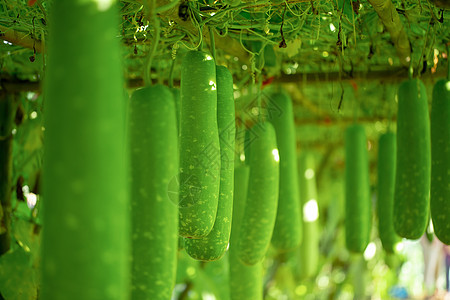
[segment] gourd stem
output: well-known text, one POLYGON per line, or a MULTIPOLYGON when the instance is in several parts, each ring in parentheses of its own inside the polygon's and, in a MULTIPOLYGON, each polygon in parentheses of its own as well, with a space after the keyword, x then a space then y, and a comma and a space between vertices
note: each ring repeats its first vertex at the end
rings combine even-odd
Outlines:
POLYGON ((211 53, 215 62, 217 63, 216 58, 215 44, 214 35, 214 31, 213 27, 209 26, 210 42, 210 47, 211 53))
POLYGON ((174 60, 173 58, 170 70, 168 82, 169 88, 173 88, 173 74, 175 62, 175 58, 174 60))
POLYGON ((446 46, 447 50, 447 80, 450 81, 450 56, 449 58, 450 52, 449 54, 450 47, 450 43, 447 43, 447 48, 446 46))
MULTIPOLYGON (((160 24, 159 20, 153 12, 152 17, 154 25, 154 31, 155 29, 153 40, 153 44, 151 48, 147 57, 145 65, 144 78, 144 82, 146 86, 148 86, 152 84, 151 77, 151 73, 152 61, 154 56, 156 52, 157 47, 159 43, 160 35, 160 24)), ((152 2, 155 3, 155 1, 152 2)))

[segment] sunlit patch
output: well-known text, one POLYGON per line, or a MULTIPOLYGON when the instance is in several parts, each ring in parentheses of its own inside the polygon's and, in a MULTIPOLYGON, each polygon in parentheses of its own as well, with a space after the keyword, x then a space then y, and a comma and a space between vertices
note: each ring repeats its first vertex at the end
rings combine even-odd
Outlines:
POLYGON ((445 85, 447 91, 450 91, 450 81, 447 81, 445 85))
POLYGON ((273 149, 272 152, 274 159, 276 162, 279 162, 279 154, 278 149, 273 149))
POLYGON ((317 202, 315 199, 311 199, 305 203, 303 207, 303 218, 305 222, 313 222, 317 220, 319 216, 319 211, 317 202))
POLYGON ((211 80, 209 83, 210 87, 211 85, 211 90, 216 90, 216 83, 215 82, 211 80))
POLYGON ((404 246, 403 242, 399 241, 401 242, 396 243, 394 247, 394 248, 396 252, 401 252, 404 248, 404 246))
POLYGON ((305 295, 307 291, 307 287, 304 285, 300 285, 295 288, 295 294, 299 296, 301 296, 305 295))
POLYGON ((27 206, 31 209, 33 209, 35 206, 37 202, 37 195, 33 193, 28 193, 26 197, 27 201, 27 206))
POLYGON ((241 161, 245 161, 245 154, 240 154, 240 159, 241 161))
POLYGON ((205 58, 205 60, 209 61, 214 59, 209 55, 206 55, 205 58))
POLYGON ((99 11, 105 11, 109 9, 115 1, 116 0, 94 0, 97 4, 99 11))
POLYGON ((191 277, 192 277, 196 275, 196 271, 194 267, 188 267, 186 270, 187 275, 191 277))
POLYGON ((320 289, 324 289, 328 287, 330 281, 328 276, 324 275, 325 276, 320 276, 317 280, 317 284, 320 289))
POLYGON ((375 256, 376 252, 376 247, 375 243, 371 242, 372 243, 369 243, 365 250, 363 255, 364 255, 365 260, 369 260, 373 258, 375 256))
POLYGON ((30 113, 30 119, 36 119, 37 117, 37 113, 38 112, 34 111, 30 113))
POLYGON ((306 168, 304 175, 306 179, 312 179, 314 177, 315 173, 313 169, 309 168, 307 170, 306 168))
POLYGON ((10 42, 5 40, 2 42, 7 45, 14 45, 10 42))
POLYGON ((210 293, 205 292, 203 293, 202 294, 202 299, 207 300, 216 300, 216 296, 215 298, 214 294, 210 294, 210 293))
POLYGON ((331 22, 329 26, 331 31, 334 32, 336 31, 336 28, 333 23, 332 24, 331 22))

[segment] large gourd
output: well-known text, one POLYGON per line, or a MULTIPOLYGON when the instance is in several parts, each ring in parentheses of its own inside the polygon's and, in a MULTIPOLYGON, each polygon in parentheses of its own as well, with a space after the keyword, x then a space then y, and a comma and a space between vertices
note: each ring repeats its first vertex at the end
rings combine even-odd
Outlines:
POLYGON ((130 99, 128 134, 130 162, 130 183, 132 219, 132 276, 131 299, 170 299, 175 281, 178 244, 178 210, 177 203, 173 203, 169 198, 168 191, 168 184, 178 171, 178 141, 175 103, 170 90, 166 87, 160 84, 136 90, 130 99))
POLYGON ((367 142, 364 127, 358 124, 353 124, 346 129, 345 136, 345 181, 345 228, 346 246, 348 250, 358 253, 363 253, 370 240, 371 220, 371 206, 369 176, 369 167, 367 146, 367 142))
POLYGON ((179 235, 190 238, 202 238, 209 234, 214 224, 217 210, 220 180, 220 149, 217 119, 217 103, 216 66, 212 56, 200 51, 188 51, 184 57, 181 68, 181 105, 180 136, 180 180, 179 215, 179 235))
POLYGON ((431 167, 431 157, 430 124, 428 110, 428 105, 426 91, 424 84, 419 79, 412 79, 404 82, 400 85, 398 93, 397 143, 397 155, 395 188, 393 217, 395 230, 399 236, 410 239, 417 239, 421 237, 425 231, 429 220, 429 202, 431 167))
POLYGON ((382 243, 382 245, 386 252, 393 253, 395 246, 400 240, 394 229, 393 222, 393 210, 394 200, 395 178, 396 152, 396 135, 392 132, 388 132, 380 136, 379 141, 378 164, 378 191, 377 204, 378 226, 379 235, 382 243))
POLYGON ((238 255, 242 262, 248 265, 253 265, 262 261, 266 253, 270 243, 275 222, 277 208, 279 177, 279 159, 274 128, 269 122, 257 123, 249 129, 253 131, 255 137, 247 147, 250 152, 249 161, 250 173, 249 178, 247 198, 240 228, 238 246, 238 255))
POLYGON ((117 35, 119 17, 115 1, 92 1, 52 1, 49 13, 49 27, 48 60, 45 82, 45 151, 43 181, 42 281, 39 299, 48 300, 72 299, 95 300, 127 299, 129 288, 129 211, 124 142, 124 118, 122 56, 117 35))
POLYGON ((230 300, 237 300, 247 299, 258 300, 263 300, 263 267, 261 262, 251 266, 246 265, 241 262, 238 255, 237 247, 239 232, 241 226, 247 195, 248 182, 250 170, 249 167, 242 164, 236 167, 234 173, 234 192, 233 209, 232 228, 230 240, 229 257, 229 280, 230 300))
POLYGON ((292 101, 289 95, 283 91, 278 91, 270 94, 267 98, 268 119, 275 129, 280 160, 279 169, 279 190, 277 215, 271 243, 278 249, 283 250, 290 250, 299 246, 301 241, 302 233, 302 218, 300 212, 299 185, 297 169, 296 137, 292 101))
POLYGON ((216 72, 217 84, 217 120, 220 139, 220 155, 221 161, 220 180, 219 199, 216 218, 213 228, 209 234, 205 237, 200 239, 185 239, 185 246, 187 253, 196 260, 210 261, 217 260, 223 256, 228 246, 231 228, 233 203, 234 152, 235 150, 235 109, 233 89, 233 79, 231 74, 227 68, 222 66, 217 66, 216 72))
POLYGON ((432 153, 430 205, 434 231, 437 237, 444 243, 450 245, 450 80, 440 80, 434 85, 433 94, 431 116, 431 149, 432 153))

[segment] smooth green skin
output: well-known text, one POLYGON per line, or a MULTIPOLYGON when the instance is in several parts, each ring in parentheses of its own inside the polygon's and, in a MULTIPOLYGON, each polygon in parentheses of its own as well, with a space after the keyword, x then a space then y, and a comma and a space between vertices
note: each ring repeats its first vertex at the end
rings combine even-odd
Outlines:
POLYGON ((234 153, 235 147, 235 109, 233 89, 233 79, 231 74, 227 68, 222 66, 217 66, 216 70, 217 90, 217 120, 220 139, 220 155, 221 159, 220 182, 219 198, 216 219, 212 230, 206 237, 199 239, 185 239, 185 245, 186 251, 192 258, 204 261, 212 261, 220 259, 224 254, 228 246, 231 228, 233 201, 234 153))
POLYGON ((378 225, 379 236, 383 247, 387 253, 394 253, 395 244, 399 242, 401 238, 395 233, 393 222, 393 209, 394 201, 395 179, 396 155, 396 135, 390 131, 380 136, 379 142, 378 163, 378 194, 377 203, 378 225))
POLYGON ((202 51, 189 51, 184 57, 181 68, 181 97, 180 168, 179 235, 190 238, 201 238, 207 236, 212 229, 215 221, 218 204, 220 180, 220 148, 217 118, 216 67, 213 58, 202 51))
POLYGON ((132 221, 132 276, 131 299, 170 299, 175 282, 178 244, 178 206, 170 200, 168 194, 168 184, 177 173, 179 165, 178 158, 178 138, 176 124, 176 109, 171 91, 163 85, 155 85, 136 90, 133 94, 130 102, 128 131, 130 164, 130 182, 132 221))
POLYGON ((403 82, 400 86, 398 95, 397 140, 397 155, 393 218, 394 222, 394 228, 399 236, 409 239, 418 239, 424 234, 429 220, 429 199, 431 171, 431 157, 430 124, 428 110, 428 104, 425 86, 420 80, 414 79, 403 82))
POLYGON ((180 89, 178 88, 171 88, 171 90, 175 104, 176 110, 177 124, 178 136, 179 134, 180 128, 181 110, 181 100, 180 89))
POLYGON ((269 112, 268 121, 275 127, 278 149, 280 158, 279 169, 279 190, 277 214, 275 225, 271 242, 273 246, 279 250, 285 251, 294 249, 300 245, 302 238, 302 217, 300 209, 299 186, 297 165, 296 138, 292 101, 289 95, 283 91, 269 94, 267 103, 269 112))
POLYGON ((249 299, 256 300, 263 300, 263 267, 261 263, 250 266, 243 264, 238 257, 237 245, 239 238, 239 232, 245 207, 250 169, 249 167, 242 165, 238 165, 234 171, 234 192, 233 211, 232 226, 229 251, 229 277, 230 299, 235 300, 249 299))
MULTIPOLYGON (((173 97, 176 109, 177 125, 177 135, 179 139, 180 126, 180 122, 181 112, 180 113, 181 108, 180 89, 178 88, 171 88, 171 90, 173 97)), ((185 245, 184 238, 180 235, 178 238, 178 251, 180 251, 184 249, 185 245)), ((176 190, 180 188, 176 184, 174 187, 176 190)))
POLYGON ((278 202, 279 176, 279 162, 276 161, 272 152, 277 148, 275 130, 271 124, 267 122, 265 123, 258 123, 248 130, 254 130, 256 137, 248 146, 251 153, 249 164, 250 170, 247 199, 239 235, 238 248, 238 254, 241 261, 247 265, 254 265, 262 261, 270 244, 276 217, 278 202))
MULTIPOLYGON (((315 276, 318 270, 319 256, 320 251, 319 248, 320 236, 319 223, 319 219, 312 221, 308 221, 304 214, 303 216, 303 223, 302 227, 303 235, 303 240, 300 246, 300 251, 298 251, 300 264, 300 273, 303 278, 307 278, 315 276)), ((300 156, 300 170, 299 174, 300 190, 300 196, 302 211, 304 213, 304 205, 313 198, 317 201, 318 197, 317 193, 316 180, 315 176, 311 178, 306 178, 305 173, 307 169, 315 170, 313 154, 305 153, 300 156)))
POLYGON ((431 142, 432 160, 431 179, 430 202, 431 215, 433 222, 434 231, 439 240, 448 245, 450 244, 450 81, 446 80, 440 80, 435 85, 433 91, 433 98, 430 125, 431 131, 431 142))
POLYGON ((363 253, 369 242, 370 238, 371 221, 372 217, 371 206, 369 176, 369 167, 367 146, 367 142, 364 127, 358 124, 353 124, 346 129, 345 134, 345 155, 346 159, 345 176, 345 215, 345 230, 346 246, 349 251, 359 253, 363 253))
POLYGON ((124 83, 121 62, 122 55, 117 34, 119 15, 115 5, 104 11, 98 11, 97 5, 90 1, 53 1, 50 9, 48 55, 45 83, 45 153, 43 177, 43 196, 42 276, 40 299, 47 300, 73 299, 94 300, 128 299, 129 287, 129 209, 126 167, 123 92, 124 83))

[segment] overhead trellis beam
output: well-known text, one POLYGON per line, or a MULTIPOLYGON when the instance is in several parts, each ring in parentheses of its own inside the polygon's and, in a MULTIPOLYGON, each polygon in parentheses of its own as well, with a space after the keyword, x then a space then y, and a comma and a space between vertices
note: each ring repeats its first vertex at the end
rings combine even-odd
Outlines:
MULTIPOLYGON (((214 37, 216 49, 222 49, 228 54, 232 56, 237 57, 244 63, 249 63, 249 54, 246 52, 238 41, 228 36, 221 36, 215 33, 214 37)), ((195 27, 190 18, 184 19, 181 17, 180 10, 180 6, 184 5, 184 1, 180 1, 176 6, 169 9, 160 14, 160 18, 164 20, 168 23, 170 21, 175 22, 179 26, 183 28, 189 32, 193 35, 198 36, 199 34, 199 29, 195 27)), ((210 35, 207 26, 204 27, 201 33, 202 34, 202 38, 205 43, 210 44, 210 35)), ((157 7, 167 7, 172 1, 168 0, 156 0, 157 7)))
POLYGON ((6 41, 15 45, 21 46, 25 48, 29 48, 34 50, 36 52, 41 52, 41 41, 35 39, 28 33, 18 31, 4 26, 0 25, 0 39, 6 41))
POLYGON ((393 43, 396 49, 399 58, 402 65, 406 67, 410 65, 411 57, 411 48, 409 40, 403 25, 395 8, 391 0, 369 0, 369 2, 373 7, 385 27, 390 34, 393 43))

